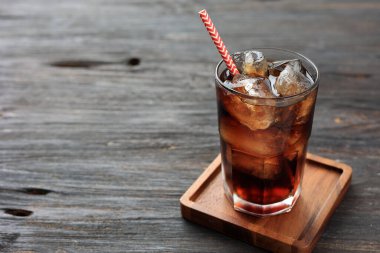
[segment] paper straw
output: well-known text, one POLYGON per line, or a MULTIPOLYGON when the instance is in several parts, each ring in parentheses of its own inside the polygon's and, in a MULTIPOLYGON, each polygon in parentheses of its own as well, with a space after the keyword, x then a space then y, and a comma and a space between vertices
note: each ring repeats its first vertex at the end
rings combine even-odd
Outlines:
POLYGON ((213 23, 206 10, 204 9, 199 12, 200 17, 206 28, 209 33, 210 36, 219 52, 227 67, 233 76, 234 75, 239 74, 239 72, 227 49, 220 36, 213 23))

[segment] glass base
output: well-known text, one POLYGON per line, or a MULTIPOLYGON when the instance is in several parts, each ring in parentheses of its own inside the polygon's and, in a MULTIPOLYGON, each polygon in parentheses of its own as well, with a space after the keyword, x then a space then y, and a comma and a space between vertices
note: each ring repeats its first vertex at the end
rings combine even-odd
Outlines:
POLYGON ((287 198, 280 202, 275 203, 266 205, 255 204, 242 199, 237 195, 231 193, 228 187, 224 181, 224 189, 226 197, 228 198, 233 205, 234 209, 237 211, 256 216, 260 217, 277 215, 280 214, 290 212, 292 208, 295 204, 297 200, 300 195, 301 190, 301 186, 299 185, 294 195, 287 198))

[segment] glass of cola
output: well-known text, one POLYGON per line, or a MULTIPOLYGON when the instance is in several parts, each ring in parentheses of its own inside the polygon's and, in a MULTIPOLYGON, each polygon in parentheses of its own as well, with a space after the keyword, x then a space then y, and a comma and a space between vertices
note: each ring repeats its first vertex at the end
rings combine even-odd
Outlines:
POLYGON ((307 150, 308 141, 312 129, 313 117, 319 82, 319 71, 313 62, 301 54, 287 50, 271 48, 260 48, 234 53, 233 58, 239 70, 240 74, 232 76, 222 60, 216 67, 215 81, 218 110, 218 120, 221 148, 222 165, 225 194, 233 204, 235 210, 258 216, 274 215, 290 211, 301 194, 301 185, 307 150))

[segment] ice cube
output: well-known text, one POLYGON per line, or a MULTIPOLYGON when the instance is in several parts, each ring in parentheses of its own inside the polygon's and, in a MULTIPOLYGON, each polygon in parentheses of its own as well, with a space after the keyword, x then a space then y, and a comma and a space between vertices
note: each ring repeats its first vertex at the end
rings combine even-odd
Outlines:
POLYGON ((257 81, 253 83, 254 84, 250 86, 248 90, 246 86, 246 89, 250 96, 260 97, 271 98, 275 97, 272 93, 270 87, 270 81, 267 79, 257 79, 257 81))
POLYGON ((253 77, 268 77, 268 63, 262 52, 256 51, 242 51, 244 52, 239 52, 234 54, 233 57, 234 61, 237 65, 241 73, 253 77))
POLYGON ((252 130, 265 129, 271 126, 275 122, 276 118, 276 112, 275 107, 271 106, 267 106, 253 105, 247 103, 235 95, 229 95, 222 99, 225 110, 242 124, 252 130))
POLYGON ((269 63, 268 68, 269 74, 277 77, 285 68, 288 64, 292 65, 294 68, 294 70, 298 71, 304 74, 305 75, 306 74, 306 70, 299 59, 293 59, 289 60, 286 60, 276 61, 269 63))
POLYGON ((244 153, 239 150, 232 149, 232 167, 241 171, 246 174, 249 174, 261 179, 275 179, 280 173, 282 169, 282 156, 278 156, 267 158, 262 158, 253 156, 249 154, 244 153))
POLYGON ((276 68, 269 68, 268 73, 269 73, 269 77, 272 76, 276 78, 278 77, 283 69, 284 68, 278 67, 274 67, 276 68))
POLYGON ((274 96, 271 91, 270 85, 271 85, 269 80, 268 79, 260 78, 255 78, 244 75, 234 76, 233 83, 234 89, 244 94, 248 94, 248 95, 256 97, 273 98, 274 96))
POLYGON ((308 126, 306 125, 294 125, 288 135, 286 143, 287 146, 292 146, 300 142, 305 143, 307 142, 311 132, 308 126))
MULTIPOLYGON (((218 90, 220 98, 220 100, 223 104, 223 106, 228 113, 238 120, 247 127, 252 130, 265 129, 269 127, 275 122, 276 118, 276 108, 273 106, 255 105, 251 99, 238 96, 222 90, 218 90)), ((241 93, 249 95, 249 94, 257 96, 266 96, 273 97, 266 83, 262 80, 250 78, 248 79, 239 79, 242 77, 236 77, 234 81, 238 80, 237 83, 233 83, 234 89, 235 90, 241 93), (256 92, 255 94, 252 92, 256 92)))
POLYGON ((223 82, 225 83, 223 83, 225 87, 230 88, 228 89, 233 89, 234 87, 234 85, 231 81, 227 80, 225 81, 223 82))
POLYGON ((301 93, 306 90, 311 86, 312 86, 313 82, 302 73, 302 66, 300 61, 289 61, 283 71, 279 75, 274 86, 280 96, 290 96, 295 95, 301 93))
POLYGON ((285 67, 288 65, 292 66, 292 69, 297 72, 301 72, 302 66, 301 61, 297 59, 293 60, 291 60, 287 63, 285 67))
POLYGON ((248 79, 252 78, 244 74, 238 74, 234 76, 232 80, 232 82, 234 85, 234 87, 238 87, 242 86, 241 83, 242 85, 241 81, 243 81, 247 79, 248 79))
POLYGON ((291 130, 288 134, 287 139, 285 145, 286 147, 285 156, 288 160, 292 160, 298 155, 296 154, 301 154, 307 147, 306 148, 311 132, 311 130, 310 125, 304 124, 302 125, 293 125, 291 130))
POLYGON ((276 79, 277 81, 277 76, 269 75, 269 79, 268 77, 269 80, 272 93, 274 96, 278 97, 280 96, 278 92, 275 87, 276 79))
POLYGON ((312 116, 312 115, 314 111, 314 107, 317 94, 317 90, 315 89, 309 94, 308 94, 306 99, 298 103, 298 110, 295 124, 304 124, 308 122, 312 116))
POLYGON ((233 149, 240 150, 245 153, 249 154, 253 156, 260 157, 264 158, 269 156, 271 157, 280 155, 283 151, 284 147, 287 137, 285 133, 279 128, 274 128, 253 131, 245 125, 243 125, 235 119, 229 116, 224 116, 220 118, 219 130, 221 137, 226 142, 230 144, 233 149))

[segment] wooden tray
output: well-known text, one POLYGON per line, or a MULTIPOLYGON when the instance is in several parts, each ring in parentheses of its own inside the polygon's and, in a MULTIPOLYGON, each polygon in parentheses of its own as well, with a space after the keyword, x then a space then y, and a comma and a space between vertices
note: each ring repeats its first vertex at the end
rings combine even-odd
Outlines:
POLYGON ((351 180, 352 170, 348 165, 314 155, 309 153, 307 159, 302 186, 301 195, 291 212, 275 216, 260 218, 235 211, 230 203, 224 195, 221 173, 221 159, 219 155, 192 185, 180 199, 182 216, 186 219, 248 243, 275 252, 311 252, 315 246, 327 222, 342 199, 347 190, 351 180))

